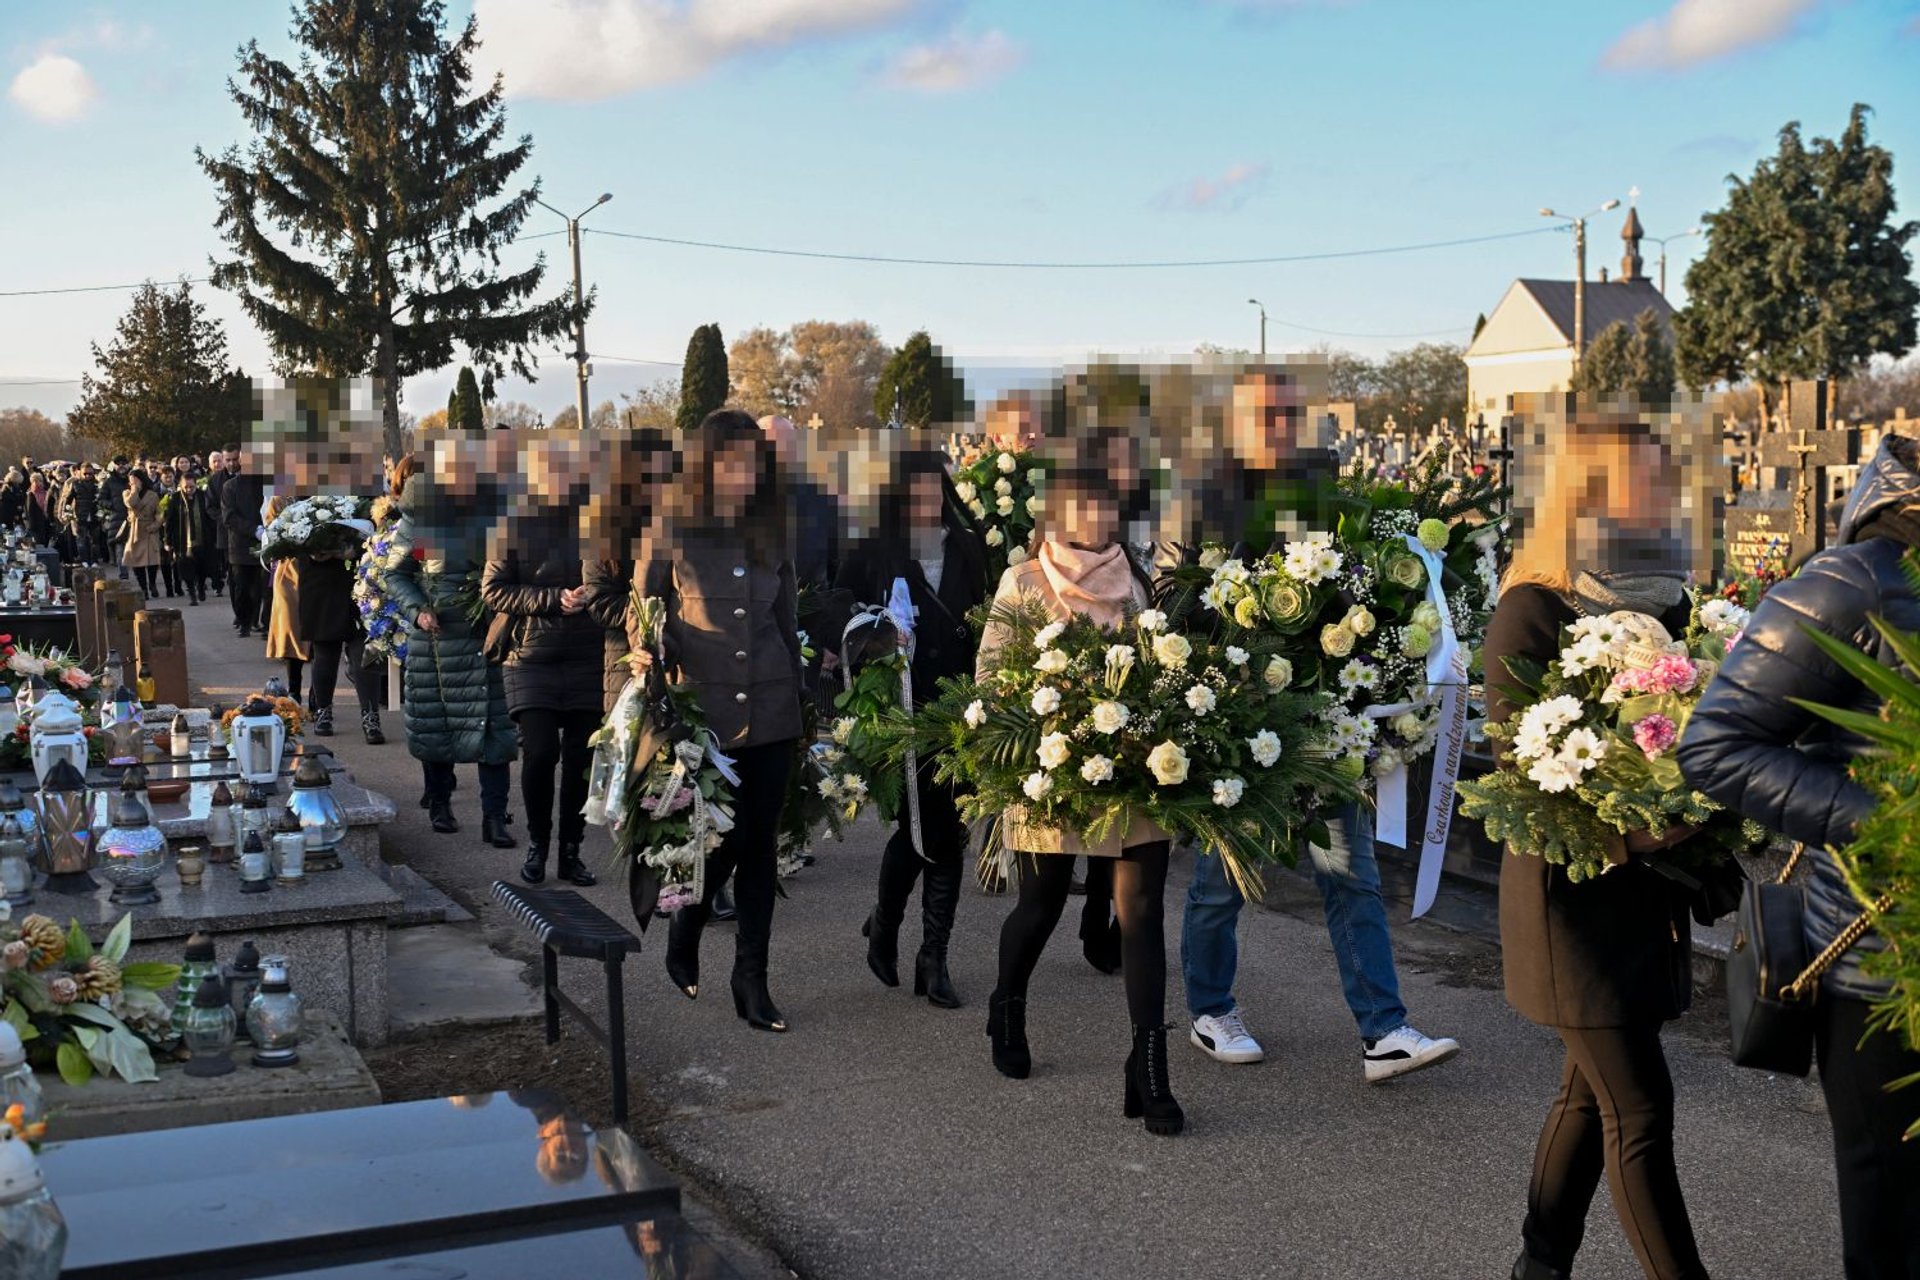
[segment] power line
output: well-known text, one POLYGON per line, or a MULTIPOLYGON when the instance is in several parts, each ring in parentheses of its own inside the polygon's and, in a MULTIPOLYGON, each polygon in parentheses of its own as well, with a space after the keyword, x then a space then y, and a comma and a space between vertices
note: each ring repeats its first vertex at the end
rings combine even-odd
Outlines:
POLYGON ((1284 255, 1212 259, 1111 261, 1061 261, 928 258, 794 249, 713 242, 583 227, 590 234, 676 246, 761 255, 886 264, 1000 269, 1077 270, 1171 269, 1284 264, 1398 254, 1486 243, 1544 234, 1556 228, 1542 227, 1468 238, 1360 249, 1284 255))

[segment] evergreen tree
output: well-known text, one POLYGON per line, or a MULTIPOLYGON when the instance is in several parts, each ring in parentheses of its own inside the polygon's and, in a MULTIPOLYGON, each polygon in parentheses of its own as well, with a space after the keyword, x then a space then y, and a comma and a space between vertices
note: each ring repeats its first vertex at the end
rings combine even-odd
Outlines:
POLYGON ((1616 320, 1592 340, 1569 385, 1573 391, 1601 397, 1629 395, 1639 404, 1664 407, 1671 399, 1675 385, 1675 369, 1672 350, 1657 312, 1650 308, 1639 313, 1632 325, 1616 320))
POLYGON ((235 256, 214 263, 214 284, 235 291, 287 370, 312 370, 329 377, 373 374, 381 383, 387 449, 399 453, 401 379, 451 363, 457 344, 482 368, 486 387, 506 368, 531 379, 530 346, 565 332, 575 311, 566 294, 537 299, 546 261, 503 275, 497 251, 514 238, 539 187, 506 190, 531 153, 529 137, 501 147, 505 126, 501 81, 470 93, 477 30, 471 16, 457 38, 447 39, 442 0, 296 0, 291 34, 302 50, 297 66, 269 57, 252 41, 241 52, 239 77, 228 88, 256 135, 246 152, 195 153, 219 193, 218 225, 235 256))
POLYGON ((1773 390, 1796 378, 1844 377, 1879 352, 1899 356, 1914 346, 1920 293, 1906 246, 1920 228, 1920 222, 1893 223, 1892 154, 1866 141, 1865 106, 1856 105, 1839 141, 1817 138, 1803 145, 1797 122, 1782 128, 1776 155, 1760 162, 1746 182, 1734 177, 1725 209, 1702 219, 1710 234, 1706 252, 1686 272, 1689 305, 1676 319, 1679 373, 1693 386, 1753 379, 1770 407, 1773 390))
POLYGON ((902 419, 906 426, 919 428, 958 421, 970 410, 963 381, 948 358, 936 348, 925 330, 912 333, 904 345, 894 352, 882 371, 874 395, 874 412, 884 422, 892 418, 897 390, 902 419))
POLYGON ((243 377, 227 368, 226 340, 219 324, 208 318, 186 282, 164 291, 149 281, 138 290, 109 348, 91 347, 101 376, 83 375, 80 402, 69 414, 69 428, 77 434, 108 443, 116 452, 202 455, 242 437, 252 417, 251 388, 243 377))
POLYGON ((729 394, 729 370, 727 350, 719 327, 717 323, 698 326, 690 338, 683 366, 680 403, 676 421, 680 429, 689 431, 697 428, 707 415, 725 405, 729 394))
POLYGON ((474 372, 470 366, 463 366, 449 400, 447 422, 452 428, 460 430, 481 430, 484 426, 484 402, 474 372))

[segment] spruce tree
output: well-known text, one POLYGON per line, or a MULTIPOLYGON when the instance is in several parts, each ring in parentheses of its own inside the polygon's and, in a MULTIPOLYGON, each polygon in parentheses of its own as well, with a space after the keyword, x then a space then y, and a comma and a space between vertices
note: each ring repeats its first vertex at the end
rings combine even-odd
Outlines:
POLYGON ((486 386, 505 369, 532 378, 531 346, 564 333, 575 311, 565 292, 539 299, 545 256, 524 270, 502 273, 497 260, 530 211, 539 185, 507 189, 532 152, 529 137, 505 146, 501 80, 474 94, 471 61, 478 44, 472 17, 455 39, 447 38, 442 0, 297 0, 291 33, 302 53, 296 66, 270 57, 252 41, 241 51, 239 76, 228 88, 256 136, 247 149, 195 154, 218 190, 220 231, 235 255, 214 263, 213 283, 236 292, 286 370, 311 370, 330 377, 372 374, 381 381, 386 448, 400 453, 399 397, 403 377, 448 365, 459 345, 483 371, 486 386))
POLYGON ((1760 162, 1747 180, 1731 177, 1726 208, 1702 218, 1709 234, 1707 250, 1686 272, 1689 306, 1676 317, 1678 371, 1691 386, 1752 378, 1770 410, 1776 390, 1795 378, 1842 378, 1882 352, 1897 357, 1914 347, 1920 294, 1906 246, 1920 229, 1920 222, 1895 223, 1891 152, 1867 142, 1864 105, 1855 105, 1842 137, 1803 143, 1797 122, 1782 128, 1775 155, 1760 162))
POLYGON ((690 338, 683 366, 680 403, 676 423, 680 429, 689 431, 697 428, 707 415, 725 405, 729 394, 729 371, 727 350, 719 327, 717 323, 698 326, 690 338))
POLYGON ((917 428, 955 422, 969 411, 964 383, 946 356, 935 347, 926 331, 916 331, 891 357, 881 374, 874 395, 874 412, 884 422, 892 417, 897 393, 904 425, 917 428))
POLYGON ((69 428, 76 434, 108 443, 118 452, 200 456, 241 437, 252 417, 251 388, 244 378, 227 368, 226 340, 219 324, 208 318, 186 282, 164 291, 150 281, 139 288, 107 351, 91 347, 101 376, 83 375, 79 404, 69 413, 69 428))

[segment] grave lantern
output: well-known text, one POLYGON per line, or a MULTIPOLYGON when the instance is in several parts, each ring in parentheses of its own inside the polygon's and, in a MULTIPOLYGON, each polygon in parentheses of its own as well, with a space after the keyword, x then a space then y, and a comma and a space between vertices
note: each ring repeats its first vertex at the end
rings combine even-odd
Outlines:
POLYGON ((93 856, 89 795, 84 775, 65 757, 55 760, 36 796, 45 843, 44 852, 49 891, 63 893, 90 893, 100 886, 90 875, 93 856))
POLYGON ((304 834, 299 820, 292 807, 281 809, 273 827, 271 857, 275 878, 282 884, 298 883, 304 880, 306 847, 304 834))
POLYGON ((221 977, 215 971, 202 979, 195 993, 183 1033, 184 1044, 192 1055, 184 1069, 187 1075, 198 1077, 214 1077, 230 1073, 235 1069, 230 1054, 235 1038, 236 1021, 221 977))
POLYGON ((244 893, 260 893, 269 891, 272 887, 270 859, 259 831, 250 831, 247 836, 240 855, 240 891, 244 893))
POLYGON ((215 785, 212 793, 206 824, 206 834, 210 850, 210 861, 216 865, 232 862, 237 841, 232 792, 226 782, 222 780, 215 785))
POLYGON ((9 1127, 0 1124, 0 1263, 10 1280, 55 1280, 61 1274, 69 1230, 47 1187, 31 1147, 9 1127))
MULTIPOLYGON (((32 842, 27 830, 20 820, 20 811, 18 803, 10 810, 0 806, 0 892, 9 908, 17 909, 31 904, 34 872, 32 842)), ((14 788, 16 802, 19 794, 14 788)))
POLYGON ((258 1067, 285 1067, 299 1062, 296 1046, 303 1040, 303 1001, 291 990, 286 957, 274 954, 264 961, 264 978, 257 993, 249 1001, 246 1018, 249 1035, 256 1048, 252 1061, 258 1067))
POLYGON ((0 1021, 0 1113, 15 1104, 21 1105, 25 1113, 22 1123, 30 1125, 45 1117, 45 1105, 41 1088, 28 1061, 25 1049, 18 1032, 11 1023, 0 1021))
POLYGON ((232 748, 240 777, 245 781, 270 785, 277 781, 286 740, 286 724, 264 697, 255 697, 248 702, 233 722, 231 732, 232 748))
POLYGON ((331 779, 322 756, 305 756, 295 771, 287 811, 297 818, 305 840, 307 865, 310 870, 331 870, 340 867, 338 849, 348 832, 344 812, 331 788, 331 779))
POLYGON ((136 766, 125 770, 119 790, 109 803, 109 825, 97 843, 102 874, 115 886, 110 900, 124 906, 147 905, 161 900, 154 884, 164 866, 167 837, 155 826, 141 796, 143 771, 136 766))
POLYGON ((139 762, 142 757, 144 720, 141 708, 129 687, 123 684, 116 689, 106 722, 106 728, 109 735, 109 763, 130 764, 139 762))
POLYGON ((12 734, 20 721, 20 713, 15 701, 15 694, 12 688, 0 680, 0 740, 12 734))
POLYGON ((210 936, 202 932, 197 932, 189 937, 184 954, 184 961, 176 989, 176 998, 171 1020, 171 1033, 177 1037, 183 1035, 192 1009, 192 1003, 201 983, 206 977, 219 971, 214 945, 210 936))
POLYGON ((30 753, 37 780, 44 789, 56 763, 68 761, 84 778, 88 763, 88 743, 80 710, 69 700, 58 693, 48 693, 35 704, 30 733, 30 753))
POLYGON ((237 1035, 242 1039, 250 1038, 244 1020, 246 1009, 263 978, 260 955, 254 943, 250 940, 244 942, 235 955, 234 959, 224 970, 224 978, 230 994, 230 1001, 237 1019, 237 1035))

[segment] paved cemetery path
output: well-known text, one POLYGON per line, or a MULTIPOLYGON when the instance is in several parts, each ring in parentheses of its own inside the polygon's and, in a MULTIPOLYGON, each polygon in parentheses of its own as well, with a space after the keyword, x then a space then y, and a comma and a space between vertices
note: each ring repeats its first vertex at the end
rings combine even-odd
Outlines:
MULTIPOLYGON (((1242 923, 1241 997, 1270 1057, 1259 1067, 1220 1067, 1179 1042, 1172 1055, 1172 1083, 1191 1120, 1185 1137, 1156 1140, 1119 1115, 1127 1029, 1120 984, 1081 961, 1071 911, 1035 978, 1029 1020, 1037 1071, 1024 1083, 994 1074, 983 1029, 997 930, 1010 902, 967 892, 954 939, 953 972, 968 1007, 949 1013, 877 985, 865 968, 859 926, 869 908, 881 831, 866 823, 789 884, 775 922, 773 993, 795 1029, 784 1037, 750 1031, 734 1017, 726 992, 732 928, 713 927, 705 954, 706 994, 688 1003, 660 971, 658 932, 628 969, 632 1068, 667 1116, 644 1135, 716 1190, 741 1228, 773 1245, 801 1275, 839 1280, 950 1280, 1023 1276, 1504 1277, 1515 1256, 1534 1135, 1559 1078, 1558 1042, 1510 1012, 1498 991, 1498 958, 1485 944, 1394 916, 1403 982, 1417 1024, 1465 1044, 1454 1064, 1382 1088, 1362 1084, 1355 1031, 1340 994, 1324 925, 1311 913, 1250 911, 1242 923)), ((1803 1280, 1837 1275, 1837 1223, 1827 1126, 1814 1085, 1737 1070, 1727 1063, 1718 1015, 1709 1010, 1672 1027, 1667 1040, 1678 1092, 1680 1172, 1706 1262, 1715 1277, 1803 1280)), ((475 910, 493 945, 530 959, 526 936, 486 899, 487 884, 517 867, 519 855, 478 846, 477 791, 465 769, 455 804, 467 834, 434 836, 416 805, 419 776, 392 715, 389 746, 365 747, 343 689, 337 748, 361 781, 399 801, 391 851, 475 910)), ((187 612, 197 678, 229 696, 266 677, 257 642, 232 637, 223 600, 187 612)), ((1578 1273, 1593 1280, 1640 1275, 1601 1187, 1578 1273)), ((589 895, 618 917, 625 895, 610 879, 589 895)), ((1177 862, 1169 899, 1177 903, 1188 869, 1177 862)), ((590 1001, 596 976, 582 968, 574 979, 590 1001)), ((1177 963, 1177 912, 1170 916, 1170 959, 1177 963)), ((918 945, 918 922, 910 918, 902 950, 918 945)))

